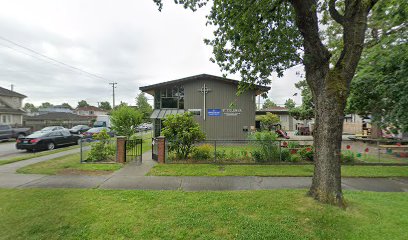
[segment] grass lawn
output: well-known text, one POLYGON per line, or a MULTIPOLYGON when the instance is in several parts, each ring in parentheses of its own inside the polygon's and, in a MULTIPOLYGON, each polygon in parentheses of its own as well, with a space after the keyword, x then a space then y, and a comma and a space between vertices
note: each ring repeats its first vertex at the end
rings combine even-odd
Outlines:
MULTIPOLYGON (((107 174, 119 169, 124 165, 117 163, 80 163, 80 154, 73 154, 69 155, 42 162, 34 164, 21 168, 17 170, 18 173, 33 174, 44 174, 48 175, 65 174, 107 174)), ((146 139, 142 145, 142 153, 151 150, 151 139, 146 139)))
POLYGON ((42 162, 26 166, 17 170, 18 173, 33 174, 44 174, 48 175, 65 174, 107 174, 117 170, 121 168, 123 164, 115 163, 111 164, 101 163, 80 163, 80 154, 72 154, 42 162))
MULTIPOLYGON (((313 176, 313 165, 225 165, 221 166, 213 164, 161 164, 153 167, 147 175, 160 176, 313 176)), ((345 177, 408 177, 408 166, 342 166, 342 176, 345 177)))
POLYGON ((36 157, 39 157, 48 155, 52 154, 69 150, 77 148, 79 148, 79 146, 75 145, 74 146, 64 147, 49 151, 45 151, 30 153, 24 153, 20 156, 7 159, 0 160, 0 165, 21 161, 29 159, 36 157))
POLYGON ((320 204, 305 196, 305 190, 242 191, 226 192, 143 191, 42 189, 0 190, 0 226, 2 239, 158 239, 370 239, 408 239, 408 232, 404 226, 408 226, 408 193, 345 192, 348 203, 348 208, 343 210, 333 206, 320 204))

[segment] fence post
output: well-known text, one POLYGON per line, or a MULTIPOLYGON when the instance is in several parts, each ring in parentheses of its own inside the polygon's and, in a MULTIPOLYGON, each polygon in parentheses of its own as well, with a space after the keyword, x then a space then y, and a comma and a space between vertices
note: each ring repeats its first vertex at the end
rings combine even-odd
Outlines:
POLYGON ((81 138, 77 141, 80 141, 80 163, 84 162, 83 161, 83 149, 82 138, 81 138))
POLYGON ((283 162, 282 161, 282 156, 281 155, 282 151, 281 147, 282 143, 281 145, 281 140, 278 141, 279 147, 279 156, 280 154, 279 163, 283 162))
POLYGON ((126 148, 125 143, 126 145, 126 137, 124 136, 118 136, 117 139, 117 147, 116 158, 116 162, 120 163, 124 163, 125 162, 126 148))
POLYGON ((214 158, 215 164, 217 161, 217 157, 216 144, 216 140, 214 140, 214 158))
POLYGON ((378 161, 381 162, 380 151, 379 145, 379 141, 377 139, 377 145, 378 157, 378 161))
POLYGON ((158 138, 157 136, 158 152, 158 162, 162 164, 166 163, 165 162, 165 137, 163 136, 159 136, 158 138))

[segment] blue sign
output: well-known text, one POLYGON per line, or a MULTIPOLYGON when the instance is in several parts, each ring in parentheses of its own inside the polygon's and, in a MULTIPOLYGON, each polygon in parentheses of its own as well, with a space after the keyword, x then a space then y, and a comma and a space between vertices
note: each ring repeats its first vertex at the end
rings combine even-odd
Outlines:
POLYGON ((213 117, 217 116, 221 116, 222 111, 220 110, 222 109, 208 109, 207 112, 208 116, 215 116, 213 117))

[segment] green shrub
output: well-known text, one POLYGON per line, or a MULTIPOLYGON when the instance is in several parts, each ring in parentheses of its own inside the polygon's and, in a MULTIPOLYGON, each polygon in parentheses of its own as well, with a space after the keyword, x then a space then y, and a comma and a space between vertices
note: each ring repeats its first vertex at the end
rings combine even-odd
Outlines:
POLYGON ((232 150, 228 151, 225 157, 225 159, 230 160, 236 160, 240 159, 240 155, 238 151, 233 150, 235 149, 230 149, 232 150))
POLYGON ((298 153, 301 156, 302 160, 307 161, 313 161, 313 157, 314 151, 312 146, 308 146, 310 147, 305 147, 299 150, 298 153))
POLYGON ((300 148, 300 146, 299 142, 293 141, 289 141, 287 147, 290 149, 295 149, 300 148))
POLYGON ((186 112, 183 114, 168 115, 163 123, 164 127, 162 130, 162 133, 166 138, 169 143, 168 145, 169 151, 175 152, 178 159, 187 159, 194 147, 193 148, 194 143, 200 142, 200 141, 205 139, 205 134, 201 130, 199 125, 194 119, 190 112, 186 112))
POLYGON ((216 152, 216 156, 217 160, 222 160, 226 159, 227 155, 225 150, 217 150, 216 152))
POLYGON ((257 149, 253 150, 251 153, 252 157, 255 162, 263 162, 263 155, 261 151, 257 149))
POLYGON ((280 157, 281 161, 290 161, 291 157, 291 155, 289 149, 285 148, 283 148, 281 149, 281 153, 280 157))
POLYGON ((341 158, 340 156, 341 163, 351 163, 355 162, 356 158, 353 152, 348 150, 346 151, 345 151, 341 153, 341 158))
POLYGON ((253 159, 257 162, 279 161, 280 157, 279 143, 277 140, 278 137, 277 134, 270 132, 265 131, 263 132, 257 132, 251 135, 250 138, 257 141, 255 141, 256 147, 252 152, 253 159), (255 158, 254 156, 255 153, 255 158))
POLYGON ((206 160, 213 159, 214 157, 214 148, 209 144, 206 144, 198 146, 192 149, 191 158, 195 160, 206 160))
POLYGON ((106 130, 104 129, 99 133, 94 136, 94 139, 98 141, 91 143, 91 148, 88 154, 86 161, 93 161, 91 162, 100 161, 105 161, 111 159, 115 156, 116 152, 116 145, 112 142, 110 137, 106 130))
POLYGON ((300 162, 302 159, 300 155, 298 154, 291 154, 290 157, 289 161, 292 162, 300 162))

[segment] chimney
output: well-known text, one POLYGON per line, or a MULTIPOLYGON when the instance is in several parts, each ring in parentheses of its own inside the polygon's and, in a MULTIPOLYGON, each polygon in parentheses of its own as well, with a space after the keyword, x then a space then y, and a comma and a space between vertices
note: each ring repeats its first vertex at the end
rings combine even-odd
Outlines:
POLYGON ((15 85, 11 84, 11 91, 14 91, 14 86, 15 85))

